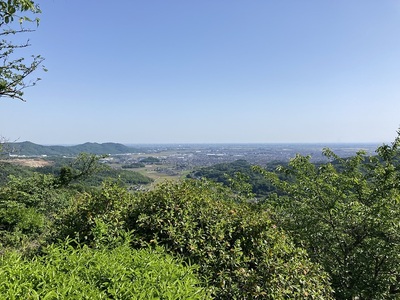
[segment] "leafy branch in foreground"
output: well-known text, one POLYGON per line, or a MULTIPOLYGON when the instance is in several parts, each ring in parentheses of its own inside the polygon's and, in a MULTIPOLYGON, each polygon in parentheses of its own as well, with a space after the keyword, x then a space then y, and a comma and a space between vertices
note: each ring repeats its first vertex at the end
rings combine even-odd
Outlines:
POLYGON ((39 6, 32 1, 28 0, 15 0, 13 1, 0 1, 0 27, 2 30, 0 33, 0 97, 7 97, 24 101, 23 90, 28 87, 35 85, 41 78, 29 79, 32 74, 40 67, 45 71, 47 70, 41 65, 44 59, 41 55, 30 55, 30 62, 26 62, 23 55, 25 48, 30 46, 29 40, 19 43, 16 35, 33 32, 34 29, 22 26, 27 23, 36 23, 36 27, 39 23, 38 17, 31 19, 31 16, 41 13, 39 6), (18 17, 18 22, 14 21, 18 17))

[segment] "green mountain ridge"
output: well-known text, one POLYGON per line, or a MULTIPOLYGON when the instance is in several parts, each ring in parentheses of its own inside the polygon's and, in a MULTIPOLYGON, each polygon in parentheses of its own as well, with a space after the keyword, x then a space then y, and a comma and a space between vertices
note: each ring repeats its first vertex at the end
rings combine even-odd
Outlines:
POLYGON ((117 143, 95 143, 89 142, 82 144, 70 146, 51 145, 47 146, 37 144, 27 141, 22 142, 10 143, 7 143, 3 149, 6 153, 13 155, 37 156, 41 156, 45 155, 50 156, 74 156, 82 152, 100 155, 103 154, 116 154, 133 153, 138 151, 133 148, 117 143))

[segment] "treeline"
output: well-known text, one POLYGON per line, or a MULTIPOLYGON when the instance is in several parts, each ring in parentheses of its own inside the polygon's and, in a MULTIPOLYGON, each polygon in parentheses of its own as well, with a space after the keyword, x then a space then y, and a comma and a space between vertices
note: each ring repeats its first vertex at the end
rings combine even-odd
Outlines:
MULTIPOLYGON (((223 184, 226 186, 231 187, 237 182, 239 175, 242 182, 248 184, 249 191, 260 199, 263 199, 272 192, 276 192, 277 190, 270 180, 266 179, 260 172, 256 171, 250 163, 243 159, 228 163, 222 163, 207 167, 203 167, 196 170, 187 175, 187 178, 199 179, 204 178, 223 184)), ((264 169, 271 171, 275 170, 278 166, 287 165, 287 163, 276 161, 268 162, 268 166, 264 169)))
POLYGON ((36 144, 31 142, 26 141, 24 142, 6 143, 2 145, 3 147, 3 152, 16 155, 37 156, 76 156, 81 153, 89 153, 97 155, 110 154, 121 154, 138 152, 138 150, 134 148, 126 146, 122 144, 116 143, 91 143, 89 142, 82 144, 70 146, 64 146, 58 145, 48 146, 36 144))
POLYGON ((243 160, 199 170, 190 177, 177 183, 166 182, 149 191, 129 191, 120 180, 105 180, 99 188, 82 188, 85 178, 101 169, 91 157, 81 157, 81 161, 61 167, 57 172, 12 174, 0 187, 0 240, 1 246, 0 293, 8 298, 37 298, 144 299, 153 298, 178 299, 339 299, 400 299, 400 137, 391 144, 379 147, 372 158, 361 151, 351 158, 340 158, 327 148, 323 152, 330 162, 316 165, 310 162, 310 158, 298 155, 284 166, 271 165, 268 169, 251 166, 243 160))
POLYGON ((21 166, 17 164, 8 162, 5 160, 0 163, 0 184, 5 184, 7 181, 9 176, 12 175, 19 177, 26 177, 31 176, 36 173, 51 175, 58 177, 69 168, 71 172, 84 172, 85 176, 81 176, 75 180, 72 177, 69 183, 82 188, 89 187, 99 187, 105 179, 116 180, 123 184, 128 186, 143 185, 153 182, 152 179, 137 172, 112 168, 104 164, 100 164, 99 161, 102 156, 82 153, 74 158, 67 158, 58 156, 49 158, 42 158, 42 160, 46 160, 50 163, 41 167, 31 167, 21 166), (89 165, 91 158, 93 166, 91 170, 89 165))

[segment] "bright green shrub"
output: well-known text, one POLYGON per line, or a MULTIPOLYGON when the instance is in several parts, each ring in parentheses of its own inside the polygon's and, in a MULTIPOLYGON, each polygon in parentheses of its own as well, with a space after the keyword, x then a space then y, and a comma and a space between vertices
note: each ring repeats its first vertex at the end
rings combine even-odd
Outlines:
POLYGON ((164 246, 171 252, 199 265, 199 272, 213 284, 215 299, 331 299, 331 291, 327 275, 316 265, 310 262, 305 252, 295 247, 288 237, 272 223, 268 213, 253 209, 250 204, 237 202, 231 191, 211 182, 190 180, 177 183, 164 183, 152 191, 140 194, 129 213, 127 227, 135 232, 136 245, 151 244, 159 244, 164 246))
POLYGON ((7 183, 0 187, 0 245, 4 248, 17 248, 22 251, 28 250, 31 248, 36 248, 44 241, 45 236, 49 234, 54 217, 58 210, 67 205, 69 194, 62 190, 56 190, 54 184, 54 177, 50 175, 44 175, 35 173, 30 176, 25 178, 10 176, 7 183))
POLYGON ((254 210, 255 206, 243 202, 228 189, 213 183, 202 181, 184 181, 180 183, 166 183, 149 192, 144 192, 133 195, 115 184, 105 184, 100 192, 81 195, 74 200, 73 204, 59 220, 59 237, 74 236, 79 238, 79 242, 96 247, 110 246, 114 247, 124 242, 125 238, 132 233, 132 246, 138 248, 149 245, 163 245, 171 253, 199 266, 198 273, 213 286, 214 294, 217 299, 279 299, 287 297, 291 299, 330 299, 330 288, 327 276, 318 266, 310 263, 304 251, 294 247, 290 239, 271 222, 268 212, 254 210))
POLYGON ((114 183, 104 183, 102 189, 96 192, 80 194, 71 200, 71 205, 62 213, 60 213, 56 222, 56 233, 54 236, 55 240, 69 237, 77 239, 80 243, 84 243, 93 246, 107 245, 114 246, 124 241, 128 233, 125 222, 127 212, 132 205, 133 201, 133 195, 123 188, 114 183))
POLYGON ((45 229, 45 219, 43 215, 39 213, 33 208, 27 208, 17 203, 3 203, 0 208, 0 249, 5 250, 11 248, 18 249, 24 252, 36 248, 38 245, 38 239, 45 229))
POLYGON ((362 152, 357 153, 354 157, 342 159, 327 148, 324 153, 332 162, 317 166, 310 162, 310 158, 299 155, 292 159, 287 167, 280 169, 288 180, 280 180, 277 174, 262 171, 276 186, 281 193, 280 197, 271 198, 269 202, 277 213, 276 219, 283 228, 292 235, 295 241, 307 250, 311 259, 323 266, 330 276, 336 299, 351 299, 357 297, 361 299, 400 299, 400 132, 392 146, 384 145, 378 148, 376 157, 368 157, 362 152))
POLYGON ((33 207, 37 212, 49 215, 57 211, 61 208, 67 205, 68 200, 64 196, 63 191, 55 189, 54 183, 55 178, 51 175, 45 175, 34 172, 32 176, 22 178, 22 177, 9 176, 8 183, 0 188, 0 203, 9 202, 19 203, 25 207, 33 207))
POLYGON ((194 267, 184 266, 178 261, 170 256, 165 254, 161 248, 154 250, 147 249, 137 250, 132 250, 126 244, 111 250, 105 248, 99 249, 92 249, 86 246, 75 248, 71 247, 67 242, 62 245, 54 245, 47 247, 45 255, 28 260, 15 253, 10 253, 0 258, 0 294, 3 299, 172 299, 209 299, 206 289, 200 286, 200 282, 193 273, 194 267))

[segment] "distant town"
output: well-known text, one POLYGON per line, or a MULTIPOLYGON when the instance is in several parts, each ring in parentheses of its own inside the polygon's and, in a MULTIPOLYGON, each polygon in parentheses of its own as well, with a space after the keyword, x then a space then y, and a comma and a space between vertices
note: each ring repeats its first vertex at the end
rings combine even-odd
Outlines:
POLYGON ((88 143, 72 146, 43 146, 28 142, 5 145, 2 158, 15 159, 26 165, 37 166, 44 165, 55 157, 71 158, 82 152, 97 154, 107 154, 101 161, 105 164, 117 169, 128 169, 139 172, 156 180, 166 178, 178 178, 198 168, 211 166, 221 163, 227 163, 239 160, 246 160, 249 164, 267 167, 269 163, 287 162, 297 154, 309 155, 312 162, 327 161, 322 152, 325 146, 341 157, 348 157, 353 155, 361 149, 371 156, 379 145, 375 144, 179 144, 142 145, 134 144, 125 145, 114 143, 88 143))

